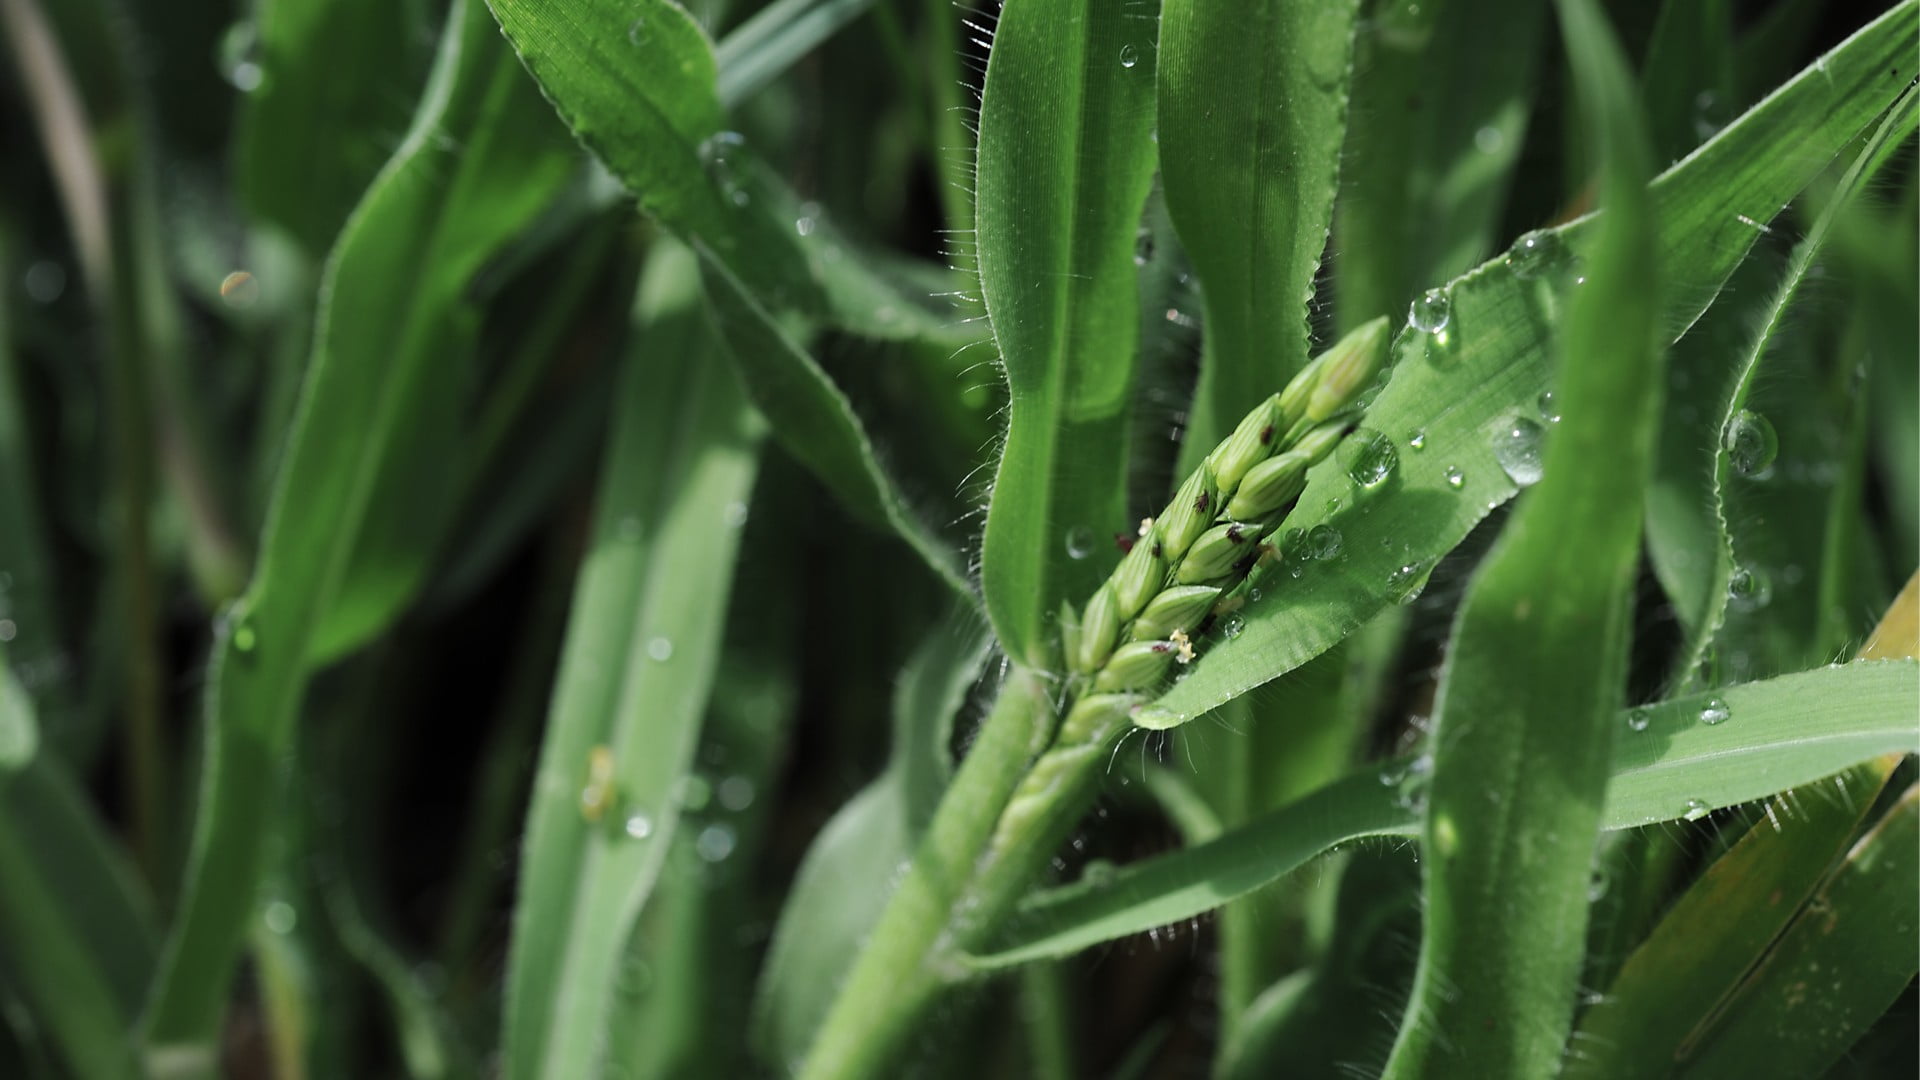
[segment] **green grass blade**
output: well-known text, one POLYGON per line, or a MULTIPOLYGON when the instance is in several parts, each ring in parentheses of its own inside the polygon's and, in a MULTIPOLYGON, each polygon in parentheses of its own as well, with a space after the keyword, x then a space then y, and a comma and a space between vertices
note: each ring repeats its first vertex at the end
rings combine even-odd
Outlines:
POLYGON ((857 516, 902 538, 959 597, 971 598, 973 593, 956 552, 917 516, 879 462, 871 442, 847 398, 811 357, 775 323, 739 278, 706 245, 696 242, 708 296, 733 361, 750 393, 784 446, 833 490, 843 504, 857 516))
MULTIPOLYGON (((1613 771, 1600 824, 1608 830, 1686 819, 1816 781, 1876 755, 1920 751, 1920 737, 1908 719, 1920 705, 1920 667, 1909 660, 1853 664, 1791 675, 1618 714, 1613 718, 1613 771), (1716 696, 1728 707, 1728 723, 1702 724, 1701 710, 1716 696)), ((974 962, 988 969, 1072 953, 1088 946, 1196 916, 1278 878, 1333 847, 1368 836, 1414 836, 1421 829, 1408 786, 1419 777, 1412 760, 1398 760, 1357 773, 1206 844, 1123 867, 1109 879, 1039 892, 1026 901, 1010 933, 974 962)))
MULTIPOLYGON (((1275 598, 1243 608, 1244 633, 1211 644, 1186 677, 1138 720, 1150 727, 1175 726, 1296 667, 1356 630, 1375 612, 1419 587, 1426 572, 1494 508, 1518 491, 1493 450, 1493 439, 1516 417, 1540 425, 1539 395, 1549 389, 1547 341, 1562 301, 1543 276, 1528 281, 1504 258, 1482 266, 1447 286, 1449 319, 1437 335, 1405 330, 1396 341, 1397 364, 1390 382, 1368 409, 1366 424, 1399 442, 1398 467, 1376 493, 1363 492, 1334 461, 1317 467, 1289 523, 1305 529, 1324 524, 1342 537, 1339 559, 1288 566, 1302 576, 1265 589, 1275 598)), ((1914 0, 1906 0, 1812 65, 1653 184, 1661 280, 1668 284, 1662 323, 1675 335, 1694 322, 1745 255, 1757 232, 1743 220, 1766 220, 1817 176, 1829 160, 1894 100, 1920 67, 1908 47, 1920 25, 1914 0)), ((1545 234, 1539 243, 1550 265, 1561 245, 1578 253, 1589 244, 1590 218, 1545 234)))
POLYGON ((852 20, 872 6, 875 0, 774 0, 726 36, 714 49, 719 66, 717 89, 721 101, 730 108, 748 98, 852 20))
POLYGON ((1713 132, 1712 125, 1732 107, 1734 92, 1734 39, 1731 12, 1728 0, 1663 0, 1641 68, 1641 98, 1645 107, 1650 141, 1656 161, 1675 161, 1713 132))
POLYGON ((1363 26, 1356 49, 1353 100, 1354 123, 1336 223, 1338 308, 1341 326, 1349 329, 1379 315, 1398 316, 1421 289, 1465 272, 1488 255, 1525 138, 1543 38, 1545 5, 1531 0, 1426 0, 1381 5, 1363 26))
POLYGON ((952 769, 947 755, 954 718, 985 655, 986 637, 972 612, 950 618, 921 645, 900 678, 894 698, 893 740, 886 770, 841 808, 814 839, 783 906, 762 975, 755 1010, 755 1040, 770 1060, 801 1060, 832 1001, 819 988, 838 985, 878 917, 901 866, 909 859, 952 769))
POLYGON ((1912 887, 1920 868, 1920 787, 1911 787, 1851 852, 1782 938, 1677 1075, 1702 1080, 1768 1075, 1815 1076, 1829 1068, 1898 997, 1916 975, 1916 932, 1920 927, 1920 894, 1912 887))
POLYGON ((1018 0, 1002 9, 982 96, 976 194, 981 288, 1008 379, 1011 412, 982 540, 981 573, 988 610, 1004 651, 1022 663, 1047 667, 1053 650, 1047 622, 1064 600, 1077 601, 1099 582, 1107 563, 1088 555, 1108 550, 1102 539, 1126 523, 1127 422, 1138 335, 1135 246, 1140 217, 1152 178, 1156 4, 1151 0, 1018 0))
POLYGON ((1227 5, 1196 0, 1165 0, 1162 10, 1157 90, 1161 179, 1167 207, 1203 289, 1206 352, 1176 474, 1187 475, 1253 403, 1281 388, 1309 359, 1308 309, 1332 217, 1346 118, 1357 0, 1296 4, 1269 0, 1227 5))
MULTIPOLYGON (((1683 679, 1696 678, 1708 648, 1727 621, 1730 585, 1737 569, 1735 531, 1751 536, 1767 518, 1758 512, 1740 513, 1742 497, 1756 495, 1748 489, 1773 462, 1759 460, 1753 447, 1738 450, 1742 459, 1736 462, 1731 432, 1764 430, 1769 439, 1778 439, 1770 420, 1746 410, 1762 365, 1801 296, 1801 290, 1834 225, 1896 149, 1912 134, 1920 100, 1908 91, 1894 107, 1846 173, 1807 235, 1794 249, 1783 275, 1762 308, 1740 314, 1758 324, 1731 353, 1705 347, 1685 354, 1698 363, 1686 375, 1706 389, 1699 429, 1687 434, 1678 418, 1667 426, 1668 448, 1694 452, 1673 454, 1662 461, 1658 495, 1649 501, 1667 520, 1649 527, 1649 547, 1653 564, 1689 631, 1676 670, 1683 679), (1708 362, 1727 365, 1724 371, 1702 370, 1708 362), (1703 448, 1711 465, 1699 460, 1703 448)), ((1766 576, 1765 568, 1753 564, 1748 572, 1766 576)), ((1708 344, 1720 345, 1725 335, 1714 334, 1708 344)), ((1773 594, 1776 585, 1754 585, 1773 594)), ((1778 588, 1783 593, 1792 586, 1784 582, 1778 588)), ((1773 507, 1777 519, 1785 507, 1773 507)))
POLYGON ((238 184, 248 209, 257 217, 288 231, 313 260, 324 256, 361 195, 388 157, 387 134, 406 125, 406 104, 415 98, 425 73, 419 6, 403 3, 343 3, 336 0, 266 0, 252 9, 253 48, 244 63, 252 66, 247 77, 259 83, 242 98, 238 121, 238 184), (340 58, 352 56, 356 76, 341 78, 340 58))
POLYGON ((716 349, 700 308, 693 256, 677 246, 658 251, 640 290, 641 340, 624 376, 600 492, 592 545, 578 584, 530 811, 508 979, 506 1076, 517 1078, 590 1076, 603 1050, 602 1035, 624 946, 667 853, 715 669, 740 528, 735 524, 754 478, 758 426, 716 349), (609 775, 594 779, 595 760, 610 763, 609 775))
POLYGON ((328 306, 263 533, 255 577, 218 632, 207 694, 208 750, 188 879, 147 1020, 152 1046, 207 1045, 218 1026, 243 923, 252 905, 269 823, 264 816, 316 654, 357 639, 397 615, 398 577, 423 572, 427 552, 417 547, 412 514, 367 534, 370 516, 430 479, 436 464, 405 458, 435 445, 432 436, 456 430, 444 381, 457 378, 461 352, 445 347, 469 273, 572 167, 568 155, 555 152, 535 95, 481 8, 462 2, 453 8, 434 77, 408 138, 364 199, 336 249, 323 293, 328 306), (350 581, 358 581, 356 606, 339 618, 336 597, 350 581), (457 167, 449 169, 448 133, 465 146, 457 167))
POLYGON ((37 724, 32 702, 0 655, 0 963, 10 987, 23 997, 73 1077, 133 1077, 141 1074, 132 1032, 159 945, 150 904, 84 793, 52 754, 36 754, 37 724))
POLYGON ((1556 1069, 1570 1028, 1582 959, 1591 867, 1608 779, 1613 719, 1624 699, 1642 507, 1661 413, 1654 228, 1647 186, 1652 164, 1626 61, 1611 28, 1592 0, 1564 0, 1556 5, 1580 106, 1600 164, 1602 206, 1582 283, 1573 291, 1560 332, 1555 408, 1563 415, 1544 450, 1544 476, 1519 505, 1471 583, 1454 626, 1435 704, 1431 795, 1423 843, 1426 905, 1419 965, 1405 1019, 1384 1076, 1549 1075, 1556 1069))

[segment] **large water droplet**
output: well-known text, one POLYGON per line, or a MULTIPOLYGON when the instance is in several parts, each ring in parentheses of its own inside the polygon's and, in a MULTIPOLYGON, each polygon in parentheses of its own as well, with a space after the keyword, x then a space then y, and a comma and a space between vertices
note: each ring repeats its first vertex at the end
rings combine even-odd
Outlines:
POLYGON ((630 23, 627 33, 627 37, 630 44, 637 47, 646 44, 648 37, 645 18, 636 18, 630 23))
POLYGON ((1363 428, 1356 431, 1343 447, 1347 474, 1356 484, 1367 489, 1375 488, 1387 480, 1398 465, 1398 455, 1391 439, 1381 433, 1363 428))
POLYGON ((1778 439, 1772 424, 1763 416, 1750 410, 1742 409, 1729 419, 1722 433, 1722 445, 1735 472, 1743 476, 1759 477, 1772 465, 1778 453, 1778 439))
POLYGON ((722 780, 717 789, 717 794, 720 805, 727 810, 737 812, 747 809, 753 802, 756 795, 755 785, 751 779, 742 775, 733 775, 722 780))
POLYGON ((1537 483, 1543 474, 1542 463, 1543 430, 1538 423, 1524 417, 1514 417, 1496 430, 1492 442, 1493 454, 1503 470, 1515 484, 1524 487, 1537 483))
POLYGON ((741 185, 738 171, 740 154, 745 146, 745 138, 737 132, 723 131, 704 139, 697 148, 697 155, 707 175, 728 199, 737 205, 744 201, 745 192, 741 185))
POLYGON ((1408 321, 1415 329, 1428 333, 1438 333, 1446 327, 1450 319, 1450 299, 1444 291, 1436 288, 1427 290, 1409 305, 1408 321))
POLYGON ((724 824, 713 824, 702 829, 695 841, 696 853, 705 861, 715 863, 723 861, 734 851, 737 841, 736 833, 732 827, 724 824))
POLYGON ((643 840, 651 836, 653 831, 653 824, 650 817, 644 812, 637 810, 627 815, 623 824, 623 831, 630 839, 643 840))
POLYGON ((1448 466, 1445 470, 1443 475, 1446 483, 1453 490, 1459 490, 1464 486, 1465 472, 1457 466, 1448 466))
POLYGON ((1137 48, 1131 44, 1124 44, 1120 50, 1119 57, 1122 67, 1130 69, 1136 66, 1139 56, 1137 48))
POLYGON ((1076 526, 1069 529, 1065 536, 1065 550, 1068 557, 1077 560, 1086 558, 1093 552, 1095 543, 1093 531, 1085 526, 1076 526))
POLYGON ((262 911, 262 919, 268 930, 274 934, 285 935, 292 933, 297 926, 298 918, 296 909, 284 900, 275 900, 268 903, 262 911))
POLYGON ((1701 799, 1691 798, 1685 802, 1682 816, 1684 820, 1691 822, 1701 820, 1711 813, 1711 806, 1701 799))
POLYGON ((1505 137, 1501 130, 1495 126, 1487 125, 1476 130, 1474 137, 1474 142, 1477 149, 1483 153, 1492 154, 1499 152, 1505 144, 1505 137))
POLYGON ((1652 711, 1649 707, 1639 706, 1628 710, 1626 717, 1626 723, 1630 731, 1639 732, 1644 732, 1651 726, 1652 716, 1652 711))
POLYGON ((1553 390, 1544 390, 1537 399, 1537 406, 1543 418, 1550 423, 1557 423, 1563 418, 1558 409, 1556 398, 1553 390))
POLYGON ((1423 588, 1422 576, 1425 571, 1424 564, 1417 562, 1411 562, 1402 565, 1389 573, 1387 583, 1389 593, 1399 603, 1403 605, 1413 603, 1419 596, 1423 588))
POLYGON ((647 644, 647 655, 656 662, 664 662, 669 660, 673 653, 673 645, 670 639, 663 637, 654 637, 647 644))
POLYGON ((1718 697, 1708 699, 1702 706, 1698 717, 1702 723, 1708 725, 1717 725, 1730 719, 1731 713, 1730 708, 1724 700, 1718 697))
POLYGON ((1558 233, 1550 230, 1541 230, 1525 234, 1517 240, 1507 254, 1506 263, 1521 280, 1535 280, 1559 274, 1570 267, 1571 259, 1564 242, 1558 233))
POLYGON ((1408 436, 1407 443, 1409 448, 1417 452, 1423 450, 1427 441, 1427 435, 1424 429, 1417 429, 1408 436))
POLYGON ((1235 639, 1243 633, 1246 627, 1245 619, 1236 613, 1226 617, 1221 624, 1221 631, 1224 637, 1229 640, 1235 639))
POLYGON ((1309 530, 1306 537, 1306 548, 1313 559, 1324 561, 1334 559, 1340 552, 1342 544, 1341 534, 1329 524, 1319 524, 1309 530))
POLYGON ((1729 604, 1737 610, 1745 612, 1757 610, 1766 606, 1771 601, 1771 584, 1765 572, 1754 568, 1736 567, 1730 575, 1727 588, 1729 604))

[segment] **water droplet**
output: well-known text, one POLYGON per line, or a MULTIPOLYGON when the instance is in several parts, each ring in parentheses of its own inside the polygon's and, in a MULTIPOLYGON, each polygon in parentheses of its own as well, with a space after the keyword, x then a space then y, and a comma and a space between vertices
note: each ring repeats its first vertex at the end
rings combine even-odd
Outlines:
POLYGON ((749 516, 749 507, 744 501, 733 501, 728 503, 723 512, 723 521, 728 527, 739 528, 745 525, 749 516))
POLYGON ((239 654, 248 654, 254 651, 258 644, 256 630, 248 623, 243 621, 234 627, 232 633, 232 645, 239 654))
POLYGON ((1389 47, 1403 51, 1415 51, 1425 48, 1433 33, 1434 17, 1423 14, 1422 5, 1414 0, 1393 0, 1381 6, 1375 20, 1375 31, 1381 42, 1389 47))
POLYGON ((1745 612, 1757 610, 1766 606, 1771 601, 1771 584, 1764 571, 1746 567, 1736 567, 1730 575, 1727 588, 1728 601, 1734 609, 1745 612))
POLYGON ((1378 775, 1379 784, 1386 787, 1394 787, 1400 784, 1405 778, 1408 772, 1407 762, 1395 761, 1382 768, 1378 775))
POLYGON ((1425 568, 1419 561, 1404 564, 1390 572, 1387 581, 1389 593, 1402 605, 1410 604, 1417 600, 1423 589, 1422 578, 1425 568))
POLYGON ((717 863, 725 860, 734 851, 737 841, 736 833, 732 827, 724 824, 712 824, 702 829, 695 841, 696 851, 700 858, 711 863, 717 863))
POLYGON ((1724 699, 1714 697, 1708 699, 1702 706, 1698 717, 1702 723, 1708 725, 1717 725, 1730 719, 1731 711, 1724 699))
POLYGON ((266 905, 262 913, 263 922, 268 930, 279 935, 289 934, 296 928, 298 921, 297 911, 292 905, 283 900, 275 900, 266 905))
POLYGON ((1591 871, 1587 892, 1587 897, 1590 903, 1598 902, 1605 897, 1610 887, 1610 878, 1604 868, 1596 867, 1591 871))
POLYGON ((1448 486, 1456 491, 1461 489, 1464 484, 1465 474, 1463 470, 1457 466, 1448 466, 1444 472, 1444 479, 1448 486))
POLYGON ((264 79, 264 72, 258 61, 259 46, 256 28, 251 20, 242 20, 231 25, 221 38, 217 48, 217 65, 223 77, 237 90, 247 94, 258 89, 264 79))
POLYGON ((1689 822, 1701 820, 1711 813, 1711 807, 1705 801, 1692 797, 1685 802, 1682 818, 1689 822))
POLYGON ((1132 69, 1137 63, 1139 58, 1138 51, 1133 44, 1122 45, 1119 55, 1120 62, 1123 68, 1132 69))
POLYGON ((66 272, 60 263, 47 260, 39 260, 30 265, 23 275, 23 286, 30 300, 42 305, 48 305, 57 301, 64 292, 66 284, 66 272))
POLYGON ((1506 263, 1521 280, 1534 280, 1558 274, 1569 267, 1571 260, 1563 240, 1556 231, 1540 230, 1525 234, 1517 240, 1507 254, 1506 263))
POLYGON ((1626 723, 1630 731, 1639 732, 1647 731, 1650 726, 1652 719, 1652 709, 1643 705, 1627 710, 1626 723))
POLYGON ((795 229, 798 236, 803 237, 810 236, 815 232, 816 222, 814 218, 803 215, 795 219, 795 229))
POLYGON ((642 811, 636 810, 626 816, 623 826, 624 834, 633 840, 644 840, 653 834, 653 824, 650 817, 642 811))
POLYGON ((1492 154, 1499 152, 1505 144, 1505 135, 1496 127, 1490 125, 1479 128, 1475 133, 1474 140, 1476 148, 1483 153, 1492 154))
POLYGON ((1423 450, 1427 441, 1427 435, 1424 429, 1416 429, 1407 438, 1408 447, 1417 452, 1423 450))
POLYGON ((1516 417, 1503 424, 1496 430, 1492 443, 1494 455, 1503 470, 1515 484, 1524 487, 1537 483, 1543 474, 1542 461, 1543 430, 1538 423, 1523 417, 1516 417))
POLYGON ((1253 588, 1248 591, 1248 598, 1249 602, 1258 602, 1264 597, 1261 589, 1253 588))
POLYGON ((1076 526, 1068 530, 1065 539, 1065 549, 1068 556, 1076 560, 1084 559, 1094 551, 1094 538, 1092 530, 1085 526, 1076 526))
POLYGON ((644 18, 636 18, 629 25, 627 35, 629 43, 637 47, 645 44, 648 39, 644 18))
POLYGON ((737 132, 723 131, 710 136, 698 145, 697 154, 704 170, 725 196, 737 205, 744 201, 736 197, 746 194, 740 185, 738 173, 738 158, 745 145, 745 138, 737 132))
POLYGON ((1145 226, 1141 226, 1136 233, 1134 252, 1134 261, 1137 266, 1144 266, 1153 259, 1155 251, 1155 243, 1152 231, 1145 226))
POLYGON ((1118 868, 1111 860, 1097 858, 1088 860, 1081 872, 1080 881, 1083 885, 1094 888, 1110 886, 1117 876, 1118 868))
POLYGON ((1226 617, 1221 624, 1221 631, 1225 638, 1229 640, 1235 639, 1245 630, 1246 624, 1245 619, 1237 613, 1226 617))
POLYGON ((1312 558, 1323 561, 1334 559, 1341 550, 1342 538, 1340 533, 1329 525, 1320 523, 1308 531, 1306 539, 1306 547, 1312 558))
POLYGON ((1729 119, 1728 111, 1717 95, 1711 90, 1702 90, 1695 98, 1693 104, 1693 126, 1697 137, 1703 141, 1710 138, 1724 128, 1729 119))
POLYGON ((1735 472, 1743 476, 1759 478, 1770 468, 1778 454, 1778 437, 1772 425, 1764 416, 1743 408, 1729 419, 1722 433, 1722 445, 1735 472))
POLYGON ((1558 409, 1555 395, 1552 390, 1545 390, 1538 396, 1536 404, 1543 418, 1550 423, 1557 423, 1563 418, 1558 409))
POLYGON ((1447 327, 1450 317, 1450 299, 1444 291, 1436 288, 1428 290, 1409 305, 1408 321, 1415 329, 1428 333, 1438 333, 1447 327))
POLYGON ((756 794, 755 785, 751 779, 742 775, 735 775, 724 778, 718 786, 717 793, 720 805, 727 810, 738 812, 746 809, 752 804, 756 794))
POLYGON ((664 662, 670 659, 673 653, 673 645, 669 638, 662 637, 655 637, 648 641, 646 649, 649 657, 658 662, 664 662))
POLYGON ((1398 454, 1391 439, 1381 433, 1362 428, 1355 431, 1343 446, 1347 475, 1357 484, 1366 490, 1377 487, 1388 479, 1398 465, 1398 454))

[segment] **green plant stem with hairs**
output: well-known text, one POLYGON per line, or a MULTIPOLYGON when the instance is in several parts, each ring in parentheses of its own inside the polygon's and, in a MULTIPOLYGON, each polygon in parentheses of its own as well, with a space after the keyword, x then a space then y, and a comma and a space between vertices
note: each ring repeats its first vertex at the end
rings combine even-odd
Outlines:
POLYGON ((1049 691, 1055 680, 1026 668, 1014 668, 937 810, 913 861, 828 1013, 801 1075, 808 1080, 845 1080, 882 1074, 942 991, 971 977, 965 955, 986 946, 1091 804, 1109 750, 1164 684, 1170 666, 1193 660, 1193 640, 1213 618, 1240 604, 1235 588, 1258 560, 1277 553, 1268 541, 1305 485, 1307 470, 1327 457, 1354 419, 1356 401, 1381 371, 1387 352, 1387 320, 1378 319, 1355 330, 1258 407, 1192 472, 1161 516, 1148 521, 1121 564, 1079 613, 1064 616, 1065 702, 1057 706, 1049 691))

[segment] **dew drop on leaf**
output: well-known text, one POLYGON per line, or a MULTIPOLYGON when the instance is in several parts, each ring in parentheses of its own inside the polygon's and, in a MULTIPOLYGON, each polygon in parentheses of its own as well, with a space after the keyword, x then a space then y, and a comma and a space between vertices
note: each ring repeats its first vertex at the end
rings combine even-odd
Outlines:
POLYGON ((695 842, 695 849, 700 858, 711 863, 717 863, 725 860, 734 851, 737 841, 736 833, 732 827, 724 824, 713 824, 702 829, 695 842))
POLYGON ((1119 55, 1121 66, 1130 69, 1136 66, 1138 59, 1138 51, 1133 44, 1122 45, 1119 55))
POLYGON ((1515 417, 1500 426, 1495 433, 1492 446, 1495 457, 1503 470, 1515 484, 1525 487, 1538 482, 1542 475, 1542 453, 1543 431, 1538 423, 1523 417, 1515 417))
POLYGON ((1076 526, 1068 530, 1065 539, 1065 549, 1068 556, 1073 559, 1078 560, 1088 557, 1094 549, 1094 536, 1092 530, 1085 526, 1076 526))
POLYGON ((1629 730, 1636 732, 1644 732, 1650 727, 1652 718, 1652 710, 1644 705, 1627 710, 1626 723, 1629 730))
POLYGON ((1364 489, 1376 488, 1388 479, 1398 465, 1398 454, 1391 439, 1381 433, 1362 428, 1355 431, 1343 449, 1348 477, 1364 489))
POLYGON ((648 641, 646 648, 648 656, 657 662, 664 662, 670 659, 673 653, 673 645, 670 639, 663 637, 655 637, 648 641))
POLYGON ((1448 466, 1443 474, 1445 481, 1449 487, 1457 491, 1463 487, 1465 476, 1464 471, 1457 466, 1448 466))
POLYGON ((1555 395, 1551 389, 1541 392, 1537 400, 1537 406, 1543 418, 1550 423, 1557 423, 1563 418, 1557 407, 1555 395))
POLYGON ((1417 452, 1423 450, 1426 444, 1427 436, 1424 429, 1417 429, 1408 436, 1407 443, 1409 448, 1417 452))
POLYGON ((1429 289, 1409 305, 1408 322, 1416 329, 1430 334, 1442 331, 1450 321, 1450 300, 1447 294, 1439 289, 1429 289))
POLYGON ((1771 583, 1764 571, 1747 567, 1736 567, 1729 576, 1727 591, 1729 603, 1735 610, 1746 612, 1757 610, 1766 606, 1771 601, 1771 583))
POLYGON ((1328 524, 1315 525, 1306 535, 1306 549, 1313 559, 1324 561, 1333 559, 1340 554, 1342 543, 1342 535, 1328 524))
POLYGON ((1704 801, 1696 798, 1687 800, 1684 807, 1683 819, 1687 821, 1698 821, 1705 817, 1711 812, 1711 807, 1704 801))
POLYGON ((1730 708, 1723 698, 1714 697, 1707 700, 1702 706, 1698 717, 1702 723, 1708 725, 1717 725, 1730 719, 1731 713, 1730 708))
POLYGON ((643 840, 649 837, 653 831, 653 823, 648 815, 640 811, 635 811, 626 816, 622 830, 630 839, 643 840))
POLYGON ((1237 638, 1246 628, 1245 618, 1237 614, 1227 616, 1222 622, 1221 627, 1222 633, 1226 639, 1231 640, 1237 638))
POLYGON ((1550 230, 1541 230, 1525 234, 1516 241, 1506 257, 1507 264, 1521 280, 1535 280, 1556 275, 1570 266, 1571 260, 1564 242, 1558 233, 1550 230))
POLYGON ((1778 439, 1772 424, 1763 416, 1750 410, 1742 409, 1729 419, 1722 433, 1722 445, 1735 472, 1743 476, 1756 477, 1765 472, 1773 463, 1778 453, 1778 439))

